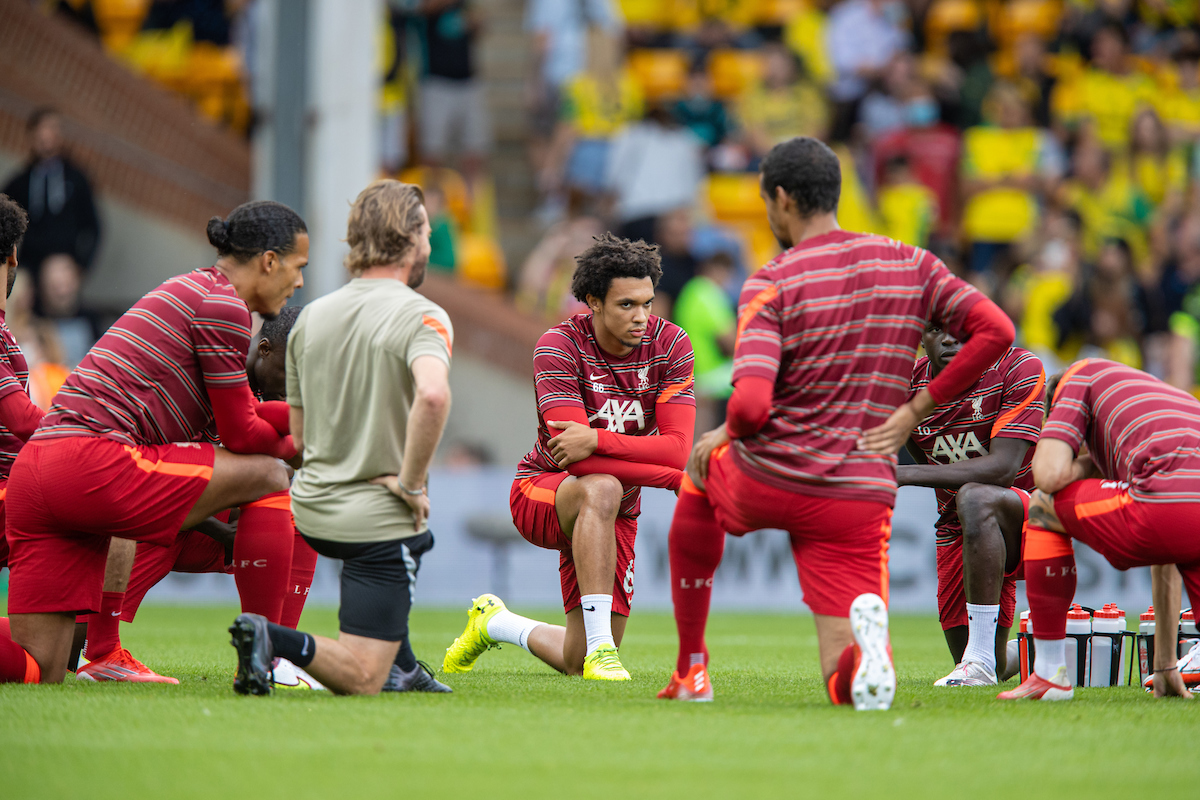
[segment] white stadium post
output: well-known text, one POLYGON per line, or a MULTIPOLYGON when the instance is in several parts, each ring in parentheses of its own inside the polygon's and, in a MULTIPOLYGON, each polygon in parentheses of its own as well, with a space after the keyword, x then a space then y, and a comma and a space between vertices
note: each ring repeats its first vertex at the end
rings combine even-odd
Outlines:
POLYGON ((383 18, 383 0, 310 0, 308 73, 310 134, 306 162, 306 219, 311 237, 310 264, 306 271, 306 297, 310 299, 332 292, 347 279, 343 263, 347 248, 343 241, 349 208, 356 195, 377 176, 377 28, 383 18))

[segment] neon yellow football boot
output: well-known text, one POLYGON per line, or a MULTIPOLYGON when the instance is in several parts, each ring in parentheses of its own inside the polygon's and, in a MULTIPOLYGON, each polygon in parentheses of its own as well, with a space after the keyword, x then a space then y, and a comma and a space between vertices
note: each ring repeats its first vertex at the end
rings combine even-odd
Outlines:
POLYGON ((490 637, 487 632, 487 623, 493 616, 506 608, 502 600, 493 594, 484 594, 474 599, 468 613, 468 621, 465 630, 447 649, 443 664, 443 673, 464 673, 470 671, 478 657, 487 650, 499 646, 499 643, 490 637))
POLYGON ((617 649, 609 645, 600 645, 585 658, 583 678, 589 680, 623 681, 632 679, 629 672, 623 667, 619 659, 617 649))

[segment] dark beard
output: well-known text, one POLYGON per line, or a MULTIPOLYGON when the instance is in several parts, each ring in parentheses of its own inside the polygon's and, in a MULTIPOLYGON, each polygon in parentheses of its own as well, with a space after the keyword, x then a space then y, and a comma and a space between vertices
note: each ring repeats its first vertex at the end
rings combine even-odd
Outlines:
POLYGON ((418 261, 414 262, 407 282, 408 287, 415 289, 422 285, 425 279, 427 272, 428 259, 425 258, 418 261))
POLYGON ((11 296, 17 275, 17 268, 10 265, 8 270, 6 292, 6 299, 11 296))

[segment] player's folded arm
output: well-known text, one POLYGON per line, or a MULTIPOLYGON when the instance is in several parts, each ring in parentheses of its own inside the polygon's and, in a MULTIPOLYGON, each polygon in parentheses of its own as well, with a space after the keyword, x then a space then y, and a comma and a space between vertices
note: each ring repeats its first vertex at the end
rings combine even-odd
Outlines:
POLYGON ((256 410, 258 404, 244 378, 240 384, 218 387, 208 384, 207 389, 217 427, 223 446, 231 452, 243 454, 267 454, 286 461, 297 455, 290 435, 281 435, 274 425, 259 416, 256 410))
POLYGON ((40 424, 45 412, 33 403, 25 392, 18 387, 18 390, 7 393, 0 400, 0 423, 22 441, 28 441, 40 424))
MULTIPOLYGON (((568 474, 577 477, 594 474, 605 474, 613 476, 625 486, 643 486, 676 490, 682 481, 682 470, 670 466, 635 462, 596 453, 566 467, 568 474)), ((576 422, 583 425, 590 425, 584 408, 571 405, 554 407, 543 411, 545 422, 576 422)))
POLYGON ((658 402, 655 408, 655 415, 659 431, 658 435, 642 436, 621 434, 605 430, 597 430, 597 454, 627 461, 682 469, 691 450, 695 424, 696 411, 694 405, 658 402))
MULTIPOLYGON (((1015 329, 1011 321, 999 307, 981 294, 966 313, 961 325, 949 321, 945 322, 952 333, 964 343, 960 352, 929 384, 927 389, 935 404, 939 405, 962 395, 976 382, 988 367, 999 359, 1012 344, 1015 336, 1015 329)), ((947 319, 947 317, 935 313, 935 318, 947 319)))

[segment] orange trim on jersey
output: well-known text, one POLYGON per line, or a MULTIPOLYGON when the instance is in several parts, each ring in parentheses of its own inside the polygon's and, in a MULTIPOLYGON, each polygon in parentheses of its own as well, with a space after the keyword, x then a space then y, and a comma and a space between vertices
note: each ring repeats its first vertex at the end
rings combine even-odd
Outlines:
POLYGON ((1027 525, 1025 532, 1023 551, 1023 559, 1027 562, 1059 558, 1074 555, 1070 537, 1032 525, 1027 525))
POLYGON ((1022 412, 1029 407, 1037 395, 1043 388, 1045 384, 1045 377, 1044 372, 1039 374, 1037 382, 1033 389, 1029 394, 1019 405, 1000 416, 993 426, 990 435, 991 438, 995 438, 1000 431, 1009 424, 1022 412))
POLYGON ((534 478, 526 478, 520 482, 519 487, 520 491, 529 499, 535 502, 547 503, 553 506, 555 503, 555 491, 534 485, 534 478))
POLYGON ((2 502, 6 499, 7 489, 5 485, 4 487, 0 488, 0 502, 2 502))
POLYGON ((26 651, 26 665, 23 683, 28 684, 36 684, 40 682, 41 673, 39 663, 26 651))
POLYGON ((691 494, 701 496, 706 496, 706 492, 698 487, 692 480, 689 475, 685 472, 682 478, 680 490, 681 494, 691 494))
POLYGON ((885 605, 889 604, 889 586, 890 578, 888 556, 889 546, 892 527, 891 522, 892 511, 888 510, 886 517, 881 526, 882 541, 880 547, 880 595, 885 605))
POLYGON ((450 335, 447 329, 440 321, 433 317, 428 315, 423 315, 422 320, 423 324, 431 328, 441 336, 444 340, 449 354, 452 355, 452 343, 450 335))
POLYGON ((710 455, 710 462, 713 460, 719 460, 729 451, 730 445, 727 443, 715 449, 710 455))
POLYGON ((690 387, 694 380, 694 376, 689 376, 686 380, 669 386, 661 393, 656 402, 659 403, 666 403, 676 395, 690 387))
POLYGON ((149 473, 157 473, 179 477, 200 478, 211 480, 213 472, 213 467, 201 464, 193 464, 159 461, 153 462, 143 457, 142 453, 135 448, 127 445, 123 447, 139 468, 149 473))
POLYGON ((749 301, 738 322, 736 339, 740 340, 742 334, 751 321, 765 305, 778 296, 778 288, 772 284, 758 293, 749 301))
POLYGON ((285 491, 266 495, 254 501, 241 506, 242 510, 253 508, 269 508, 287 511, 291 512, 290 497, 290 493, 285 491))
POLYGON ((1129 492, 1125 492, 1119 495, 1103 499, 1075 505, 1074 512, 1077 519, 1083 519, 1108 513, 1118 510, 1132 502, 1129 492))
POLYGON ((1064 373, 1057 386, 1054 394, 1051 400, 1052 404, 1056 402, 1065 385, 1069 379, 1090 362, 1090 359, 1084 359, 1074 364, 1064 373))

